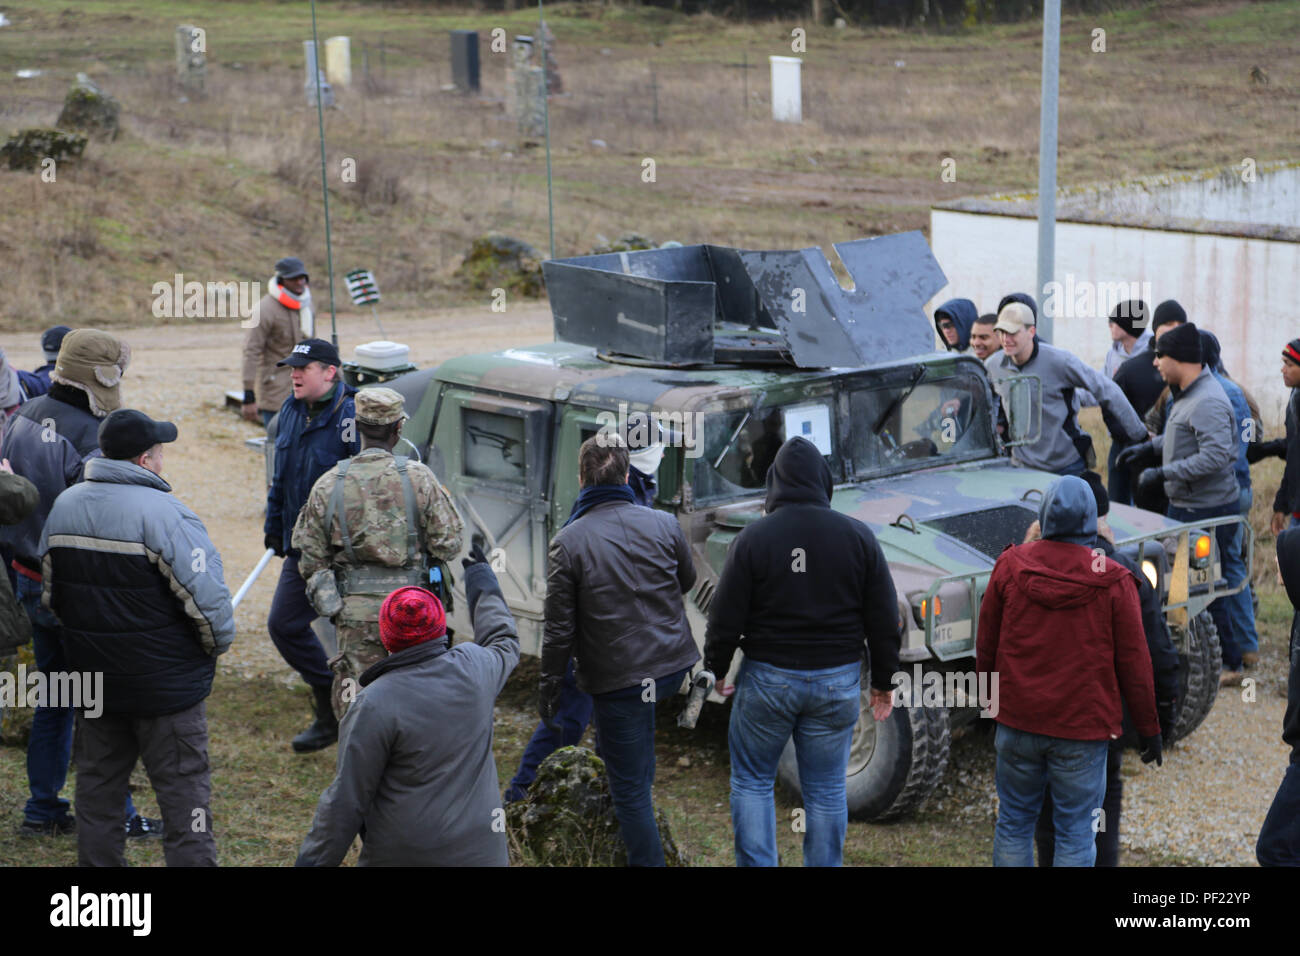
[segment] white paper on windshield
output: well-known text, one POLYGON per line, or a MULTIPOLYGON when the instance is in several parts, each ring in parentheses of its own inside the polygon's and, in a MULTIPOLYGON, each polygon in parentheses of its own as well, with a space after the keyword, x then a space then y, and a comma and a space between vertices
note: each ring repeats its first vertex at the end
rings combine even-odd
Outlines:
POLYGON ((785 435, 786 440, 798 436, 811 441, 822 455, 829 456, 832 452, 830 419, 828 406, 820 404, 787 407, 783 410, 785 435))

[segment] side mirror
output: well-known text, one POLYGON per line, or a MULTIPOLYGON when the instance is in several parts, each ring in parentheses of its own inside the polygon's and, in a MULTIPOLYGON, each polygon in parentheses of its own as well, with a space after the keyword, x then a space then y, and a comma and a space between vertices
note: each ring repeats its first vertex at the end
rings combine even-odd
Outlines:
POLYGON ((1007 424, 1007 434, 1003 443, 1009 447, 1026 445, 1037 441, 1041 432, 1041 380, 1037 375, 1017 374, 1003 380, 1001 390, 1007 424))

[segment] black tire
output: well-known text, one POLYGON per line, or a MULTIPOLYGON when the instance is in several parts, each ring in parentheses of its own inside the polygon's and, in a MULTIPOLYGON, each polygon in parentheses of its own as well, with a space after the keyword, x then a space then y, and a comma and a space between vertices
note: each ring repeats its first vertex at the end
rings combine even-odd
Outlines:
POLYGON ((1217 695, 1222 664, 1220 644, 1216 628, 1209 611, 1203 611, 1193 619, 1183 640, 1179 641, 1179 693, 1178 714, 1175 722, 1174 739, 1180 740, 1188 736, 1201 724, 1212 708, 1217 695))
MULTIPOLYGON (((949 711, 942 707, 909 708, 896 706, 888 719, 882 723, 875 722, 870 709, 868 693, 864 686, 861 709, 846 779, 847 801, 850 817, 859 820, 881 822, 900 818, 919 808, 931 794, 942 778, 947 766, 950 741, 949 711)), ((801 793, 795 750, 792 739, 786 746, 778 767, 779 780, 796 799, 801 793)))

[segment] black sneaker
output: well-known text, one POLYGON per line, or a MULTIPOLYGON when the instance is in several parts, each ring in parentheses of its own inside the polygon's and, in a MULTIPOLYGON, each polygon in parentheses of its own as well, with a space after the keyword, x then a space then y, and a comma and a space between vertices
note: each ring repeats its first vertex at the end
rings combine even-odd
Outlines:
POLYGON ((161 838, 163 831, 163 820, 154 818, 148 818, 137 814, 125 823, 126 836, 130 839, 138 839, 161 838))
POLYGON ((65 816, 56 820, 50 821, 32 821, 24 819, 19 831, 21 836, 30 837, 67 835, 76 833, 75 817, 65 816))

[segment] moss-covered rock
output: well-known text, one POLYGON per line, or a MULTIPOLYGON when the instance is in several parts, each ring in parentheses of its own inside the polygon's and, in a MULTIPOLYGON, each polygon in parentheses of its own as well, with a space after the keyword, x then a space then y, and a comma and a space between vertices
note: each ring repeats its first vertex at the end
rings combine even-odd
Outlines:
POLYGON ((503 288, 514 295, 534 297, 542 296, 544 289, 540 253, 526 242, 506 236, 491 234, 476 238, 456 274, 470 283, 473 288, 489 291, 496 288, 503 288))
MULTIPOLYGON (((5 707, 0 701, 0 745, 25 746, 29 740, 34 713, 34 709, 29 707, 5 707)), ((33 648, 30 642, 12 654, 0 657, 0 671, 6 671, 13 675, 17 674, 19 664, 25 664, 27 674, 35 673, 36 668, 33 648)))
POLYGON ((56 123, 59 128, 84 131, 94 136, 110 140, 115 139, 120 131, 119 120, 120 106, 113 97, 100 91, 92 86, 77 84, 69 90, 56 123))
MULTIPOLYGON (((539 866, 627 866, 627 852, 619 831, 603 761, 590 750, 580 747, 563 747, 544 759, 526 799, 509 805, 505 813, 515 862, 539 866)), ((655 816, 668 866, 687 866, 687 861, 676 845, 666 818, 660 810, 655 816)))
POLYGON ((6 162, 11 170, 36 170, 44 158, 51 158, 57 163, 82 156, 88 139, 83 134, 50 128, 32 128, 21 131, 0 147, 0 162, 6 162))
POLYGON ((625 232, 613 241, 601 234, 597 234, 597 243, 590 254, 600 254, 651 249, 657 248, 654 240, 642 234, 634 232, 625 232))

